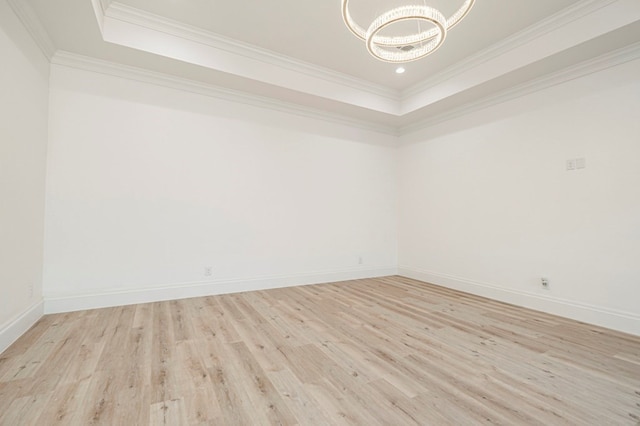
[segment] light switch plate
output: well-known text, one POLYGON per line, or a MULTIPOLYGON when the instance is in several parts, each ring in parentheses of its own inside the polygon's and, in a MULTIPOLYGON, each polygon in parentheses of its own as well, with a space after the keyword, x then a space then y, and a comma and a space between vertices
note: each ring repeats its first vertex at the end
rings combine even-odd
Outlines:
POLYGON ((566 170, 575 170, 576 168, 576 160, 574 159, 570 159, 566 161, 566 170))

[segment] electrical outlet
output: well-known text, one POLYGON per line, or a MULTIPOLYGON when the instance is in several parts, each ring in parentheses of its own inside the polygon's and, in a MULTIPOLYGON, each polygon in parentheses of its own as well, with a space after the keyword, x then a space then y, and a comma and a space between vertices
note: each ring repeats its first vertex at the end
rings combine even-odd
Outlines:
POLYGON ((204 276, 209 277, 211 277, 213 274, 213 268, 211 266, 208 266, 204 267, 204 276))
POLYGON ((541 284, 544 288, 548 288, 549 284, 549 282, 548 278, 542 277, 541 280, 541 284))

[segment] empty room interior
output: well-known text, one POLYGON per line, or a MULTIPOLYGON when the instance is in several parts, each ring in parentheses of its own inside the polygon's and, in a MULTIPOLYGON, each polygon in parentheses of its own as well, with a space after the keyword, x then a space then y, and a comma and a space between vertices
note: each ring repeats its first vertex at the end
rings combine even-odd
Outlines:
POLYGON ((333 0, 329 1, 99 0, 0 0, 0 425, 305 425, 640 424, 640 0, 333 0))

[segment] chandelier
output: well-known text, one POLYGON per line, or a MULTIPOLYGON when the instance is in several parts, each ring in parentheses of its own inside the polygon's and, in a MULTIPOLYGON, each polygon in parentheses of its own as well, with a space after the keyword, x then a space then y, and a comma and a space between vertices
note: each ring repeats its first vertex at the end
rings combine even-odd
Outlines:
POLYGON ((406 5, 393 8, 379 15, 366 29, 354 21, 349 9, 349 0, 342 0, 342 14, 345 24, 354 35, 365 42, 368 50, 374 57, 385 62, 400 63, 413 61, 424 57, 436 51, 443 43, 448 31, 461 21, 468 13, 476 0, 465 0, 461 7, 450 16, 446 18, 438 9, 426 5, 426 0, 424 5, 406 5), (409 34, 395 35, 389 34, 389 28, 396 24, 409 21, 417 21, 416 31, 409 34), (421 23, 426 23, 427 29, 422 29, 421 23))

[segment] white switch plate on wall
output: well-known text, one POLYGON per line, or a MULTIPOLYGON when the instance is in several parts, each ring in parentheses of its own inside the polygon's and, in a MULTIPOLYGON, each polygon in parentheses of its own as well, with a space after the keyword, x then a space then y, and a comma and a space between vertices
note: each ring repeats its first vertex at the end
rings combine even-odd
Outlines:
POLYGON ((578 158, 574 158, 566 160, 566 171, 570 171, 578 169, 582 169, 586 168, 586 158, 582 157, 578 158))
POLYGON ((566 161, 566 170, 575 170, 576 166, 576 162, 575 159, 570 159, 566 161))

